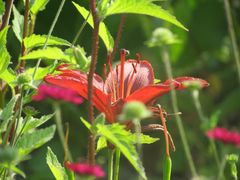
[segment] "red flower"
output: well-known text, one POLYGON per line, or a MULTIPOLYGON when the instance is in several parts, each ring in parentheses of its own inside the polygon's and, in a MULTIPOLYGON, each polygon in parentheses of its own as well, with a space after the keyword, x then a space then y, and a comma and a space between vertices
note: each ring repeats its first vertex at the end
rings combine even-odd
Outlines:
POLYGON ((56 100, 62 100, 64 101, 73 103, 77 105, 81 104, 83 101, 83 99, 77 92, 70 89, 64 88, 57 86, 55 86, 47 84, 41 84, 38 88, 37 94, 36 94, 31 98, 36 101, 41 101, 46 99, 49 98, 56 100))
MULTIPOLYGON (((121 64, 116 66, 113 70, 110 63, 108 61, 108 66, 109 72, 107 76, 105 72, 106 79, 104 83, 102 78, 96 74, 94 75, 93 84, 93 104, 100 112, 104 112, 107 120, 111 123, 116 122, 116 117, 121 111, 124 103, 131 101, 138 101, 142 102, 147 105, 159 97, 167 93, 171 90, 171 83, 174 88, 178 90, 184 89, 187 87, 183 84, 187 81, 196 81, 200 83, 201 87, 205 87, 209 84, 204 80, 200 79, 191 77, 179 77, 175 79, 166 81, 162 83, 158 84, 154 84, 154 74, 153 69, 151 65, 148 61, 144 60, 139 61, 139 60, 130 59, 125 62, 125 51, 121 51, 121 64)), ((75 70, 71 70, 67 68, 67 65, 63 65, 58 68, 62 73, 58 75, 49 75, 45 77, 45 81, 52 84, 63 87, 72 89, 78 92, 82 96, 86 99, 88 98, 88 93, 87 88, 88 86, 87 75, 79 71, 75 70)))
POLYGON ((206 133, 206 135, 210 138, 221 141, 224 143, 228 144, 232 144, 238 147, 240 147, 240 133, 236 132, 233 132, 228 130, 224 128, 215 128, 211 130, 206 133))
POLYGON ((100 178, 105 176, 105 173, 101 167, 102 166, 94 165, 94 166, 87 163, 74 163, 66 162, 65 165, 65 167, 74 172, 80 175, 95 176, 93 177, 100 178))

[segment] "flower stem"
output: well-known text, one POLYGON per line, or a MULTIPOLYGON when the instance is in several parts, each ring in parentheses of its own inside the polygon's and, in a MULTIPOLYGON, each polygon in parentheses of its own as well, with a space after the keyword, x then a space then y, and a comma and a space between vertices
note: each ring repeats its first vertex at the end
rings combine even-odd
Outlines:
POLYGON ((118 180, 119 176, 119 171, 120 161, 121 153, 119 149, 117 148, 116 147, 115 158, 114 169, 114 173, 113 180, 118 180))
POLYGON ((13 1, 15 0, 7 0, 6 3, 5 8, 6 6, 5 10, 6 9, 2 19, 2 23, 0 29, 1 30, 5 28, 9 23, 10 15, 11 17, 11 12, 13 4, 13 1))
POLYGON ((85 20, 79 29, 72 42, 72 46, 74 46, 76 43, 84 28, 87 23, 88 19, 90 15, 90 11, 85 20))
POLYGON ((114 155, 115 149, 113 149, 109 148, 108 151, 108 180, 112 180, 113 178, 113 161, 114 157, 113 159, 114 155))
POLYGON ((233 21, 231 13, 230 5, 229 4, 229 0, 224 0, 225 11, 228 25, 228 30, 229 32, 232 45, 234 56, 236 63, 238 75, 239 81, 239 85, 240 83, 240 58, 238 48, 239 50, 237 43, 237 41, 233 25, 233 21))
POLYGON ((72 157, 68 147, 67 146, 66 142, 65 144, 65 139, 63 127, 61 115, 61 110, 60 106, 58 102, 54 102, 53 105, 53 106, 55 113, 55 120, 57 128, 58 133, 60 140, 61 143, 65 153, 66 153, 66 156, 68 160, 72 161, 72 157))
MULTIPOLYGON (((193 177, 197 177, 198 176, 197 173, 193 160, 192 156, 190 152, 189 144, 188 144, 184 128, 181 117, 177 114, 179 111, 177 99, 176 92, 171 83, 171 89, 172 87, 171 94, 171 99, 174 113, 176 113, 176 116, 176 120, 178 128, 183 145, 186 157, 189 164, 190 169, 193 177)), ((167 75, 169 79, 173 79, 171 64, 170 63, 168 51, 167 51, 166 47, 163 47, 161 52, 162 58, 164 62, 165 68, 167 72, 167 75)))
MULTIPOLYGON (((100 22, 97 16, 96 1, 97 0, 91 0, 90 3, 90 8, 92 13, 94 25, 92 41, 92 52, 90 68, 88 76, 88 97, 89 103, 88 110, 89 120, 91 124, 92 124, 94 120, 93 107, 92 96, 93 98, 93 77, 96 67, 98 53, 99 37, 99 26, 100 22)), ((95 135, 91 133, 89 135, 88 159, 90 164, 93 165, 95 164, 95 135)))

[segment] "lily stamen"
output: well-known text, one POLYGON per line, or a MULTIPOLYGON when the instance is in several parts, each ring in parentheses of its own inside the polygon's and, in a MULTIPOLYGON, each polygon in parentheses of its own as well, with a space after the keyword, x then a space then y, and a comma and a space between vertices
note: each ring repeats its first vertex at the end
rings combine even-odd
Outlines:
POLYGON ((120 98, 124 98, 124 66, 125 62, 126 50, 124 49, 122 49, 120 53, 121 64, 120 75, 120 87, 119 92, 120 90, 120 98))

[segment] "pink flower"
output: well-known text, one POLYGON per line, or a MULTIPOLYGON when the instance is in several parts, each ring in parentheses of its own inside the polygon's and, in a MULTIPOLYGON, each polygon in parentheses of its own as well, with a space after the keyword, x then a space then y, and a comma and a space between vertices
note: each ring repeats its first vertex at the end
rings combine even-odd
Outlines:
POLYGON ((66 162, 65 165, 65 167, 74 172, 80 175, 96 176, 94 177, 99 178, 106 176, 105 175, 105 173, 101 167, 102 166, 95 165, 91 165, 87 163, 74 163, 66 162))
POLYGON ((83 98, 76 92, 70 89, 68 89, 57 86, 46 84, 41 84, 38 88, 38 93, 31 98, 36 101, 41 101, 46 99, 49 98, 56 100, 62 100, 64 101, 73 103, 79 105, 77 104, 81 104, 83 102, 83 98))
POLYGON ((217 128, 213 129, 207 132, 206 135, 210 138, 221 141, 224 143, 228 144, 232 144, 238 147, 240 147, 240 133, 231 131, 226 130, 228 129, 222 128, 217 128))

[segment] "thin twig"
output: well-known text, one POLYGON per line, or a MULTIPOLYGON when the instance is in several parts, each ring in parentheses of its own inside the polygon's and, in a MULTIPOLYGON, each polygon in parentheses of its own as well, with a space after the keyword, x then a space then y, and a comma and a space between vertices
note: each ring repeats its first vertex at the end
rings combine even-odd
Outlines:
POLYGON ((118 29, 117 35, 115 40, 113 49, 110 55, 110 61, 111 63, 113 59, 114 60, 115 55, 118 48, 119 43, 121 38, 122 33, 124 24, 125 23, 126 15, 122 14, 124 15, 121 15, 121 19, 119 24, 118 29))
POLYGON ((13 1, 15 0, 7 0, 6 3, 5 8, 5 12, 3 16, 2 23, 0 29, 1 30, 5 28, 9 23, 9 21, 10 17, 13 4, 13 1))
MULTIPOLYGON (((99 35, 99 26, 100 22, 97 16, 96 1, 97 0, 91 0, 90 3, 90 8, 92 13, 94 25, 92 41, 92 52, 90 68, 88 76, 88 98, 89 102, 88 109, 89 120, 91 124, 92 124, 94 120, 93 107, 92 96, 93 98, 93 77, 96 67, 98 53, 99 35)), ((95 163, 95 135, 91 133, 89 135, 88 159, 90 164, 94 165, 95 163)))
POLYGON ((236 62, 238 75, 239 81, 239 85, 240 83, 240 57, 238 49, 239 49, 237 43, 237 41, 233 25, 233 19, 232 21, 231 11, 229 3, 229 0, 224 0, 224 3, 226 15, 228 25, 228 29, 230 36, 231 41, 233 49, 234 57, 236 62))

